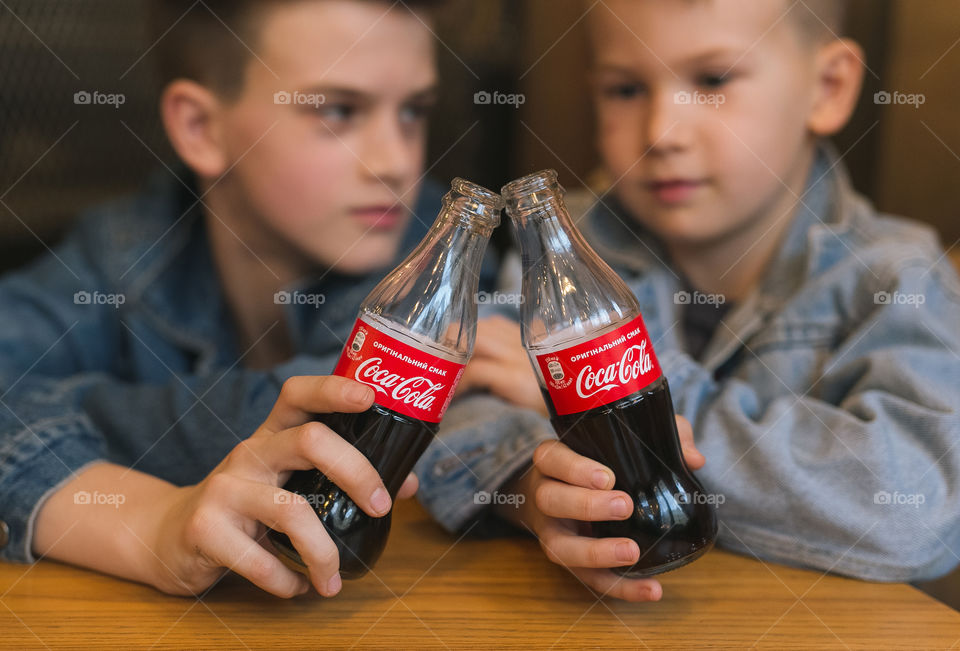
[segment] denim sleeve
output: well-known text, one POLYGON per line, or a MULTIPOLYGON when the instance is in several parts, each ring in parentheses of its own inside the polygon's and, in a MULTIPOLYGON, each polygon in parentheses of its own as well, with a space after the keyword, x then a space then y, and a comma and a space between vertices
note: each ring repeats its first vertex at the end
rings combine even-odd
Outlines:
POLYGON ((80 292, 93 290, 106 291, 77 236, 70 236, 56 250, 24 268, 0 278, 0 517, 10 529, 7 545, 0 550, 0 559, 22 561, 32 560, 29 533, 41 502, 71 475, 104 456, 103 440, 86 416, 73 405, 56 402, 60 393, 54 382, 32 383, 34 377, 70 376, 84 369, 105 369, 118 337, 107 313, 113 306, 86 304, 80 292))
POLYGON ((924 304, 874 304, 872 292, 862 291, 862 319, 853 323, 822 364, 822 378, 800 396, 787 390, 763 391, 762 385, 778 385, 765 352, 746 352, 758 360, 756 378, 719 380, 681 351, 666 351, 659 360, 669 380, 677 412, 690 420, 707 464, 698 473, 707 490, 717 494, 721 544, 749 555, 870 580, 903 582, 929 579, 949 572, 960 560, 960 425, 957 408, 960 391, 960 303, 955 289, 933 281, 935 275, 919 267, 899 272, 879 290, 926 297, 924 304))
POLYGON ((33 562, 32 543, 35 518, 45 499, 93 462, 109 461, 131 467, 179 485, 199 482, 237 443, 250 436, 269 414, 286 379, 295 375, 329 374, 335 359, 300 356, 270 371, 236 369, 176 378, 164 384, 134 384, 121 382, 102 373, 84 373, 61 379, 26 376, 4 395, 0 415, 0 517, 9 527, 9 542, 0 551, 0 559, 16 562, 33 562))
POLYGON ((444 417, 439 434, 414 469, 420 481, 418 500, 444 528, 452 532, 460 531, 468 523, 484 523, 471 529, 473 534, 484 534, 484 529, 495 526, 492 520, 484 517, 492 503, 499 499, 498 492, 506 482, 529 467, 535 449, 540 442, 556 437, 550 422, 534 411, 513 406, 496 397, 484 394, 473 394, 453 402, 444 417))

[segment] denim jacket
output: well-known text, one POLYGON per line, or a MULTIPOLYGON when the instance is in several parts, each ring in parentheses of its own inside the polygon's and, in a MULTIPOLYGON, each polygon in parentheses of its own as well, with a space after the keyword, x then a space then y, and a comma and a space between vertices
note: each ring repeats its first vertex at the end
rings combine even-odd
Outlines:
MULTIPOLYGON (((678 413, 690 420, 707 464, 697 474, 718 506, 720 545, 751 556, 873 580, 908 581, 933 578, 952 570, 960 557, 960 282, 929 227, 879 214, 851 186, 832 148, 821 146, 794 219, 759 287, 726 313, 698 361, 686 353, 680 324, 684 305, 702 298, 690 295, 651 237, 611 203, 568 196, 568 206, 591 245, 627 281, 636 295, 678 413)), ((445 526, 459 528, 484 514, 476 493, 524 468, 538 442, 555 436, 548 420, 486 396, 486 404, 453 404, 445 419, 444 445, 431 448, 417 467, 422 483, 420 498, 445 526)))
MULTIPOLYGON (((377 273, 349 277, 332 271, 288 289, 324 298, 287 302, 285 318, 297 355, 270 371, 244 369, 235 330, 219 284, 193 182, 186 173, 178 180, 164 173, 152 179, 141 194, 96 209, 84 216, 61 244, 33 263, 0 279, 0 559, 32 562, 32 532, 36 515, 44 500, 88 464, 104 460, 126 465, 181 485, 199 482, 237 443, 251 435, 269 414, 284 380, 295 375, 326 374, 332 371, 363 299, 384 274, 422 239, 439 210, 442 189, 428 183, 423 189, 397 259, 377 273)), ((480 287, 491 289, 493 275, 488 254, 480 287)))

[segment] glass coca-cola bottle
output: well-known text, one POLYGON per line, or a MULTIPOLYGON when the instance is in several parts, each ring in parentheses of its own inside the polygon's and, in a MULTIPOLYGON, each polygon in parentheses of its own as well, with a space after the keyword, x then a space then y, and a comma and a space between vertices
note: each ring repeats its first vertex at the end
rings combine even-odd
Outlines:
MULTIPOLYGON (((500 195, 458 177, 443 200, 442 209, 427 235, 405 260, 382 280, 361 304, 358 318, 333 373, 371 386, 375 392, 375 404, 366 412, 322 414, 315 416, 364 454, 378 471, 391 497, 395 499, 401 484, 433 438, 471 354, 476 336, 478 279, 484 251, 493 229, 498 225, 503 204, 500 195)), ((348 579, 361 577, 374 565, 386 544, 391 522, 390 514, 377 518, 366 515, 340 487, 316 470, 295 471, 283 488, 307 498, 339 549, 341 577, 348 579)), ((270 529, 269 538, 279 552, 302 567, 302 560, 286 534, 270 529)))
POLYGON ((523 273, 522 340, 537 375, 558 438, 579 454, 595 459, 615 471, 615 489, 625 491, 633 500, 633 512, 627 520, 592 523, 592 534, 599 537, 626 537, 636 541, 641 551, 637 563, 613 570, 628 577, 645 577, 673 569, 693 561, 711 548, 717 533, 716 515, 710 500, 683 460, 668 383, 661 370, 641 317, 638 302, 623 280, 593 251, 573 223, 563 203, 563 191, 552 169, 514 180, 502 189, 507 211, 517 229, 521 248, 523 273))

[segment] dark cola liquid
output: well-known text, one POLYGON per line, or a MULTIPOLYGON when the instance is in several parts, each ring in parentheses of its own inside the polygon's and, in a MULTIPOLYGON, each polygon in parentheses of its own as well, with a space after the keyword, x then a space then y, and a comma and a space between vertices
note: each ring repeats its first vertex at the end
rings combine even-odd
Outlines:
POLYGON ((614 572, 633 578, 650 576, 677 568, 694 560, 710 549, 717 535, 717 521, 714 507, 708 502, 702 486, 683 461, 667 378, 661 377, 648 388, 613 403, 584 412, 561 416, 552 413, 552 422, 560 439, 579 454, 595 459, 610 468, 616 475, 615 489, 625 491, 634 501, 634 511, 628 520, 590 523, 592 532, 596 537, 624 537, 637 541, 641 556, 635 565, 612 568, 614 572))
MULTIPOLYGON (((322 422, 363 453, 379 473, 391 497, 395 499, 401 485, 437 432, 437 425, 413 419, 375 404, 365 412, 348 414, 337 413, 317 415, 316 420, 322 422)), ((283 488, 307 498, 339 550, 341 576, 345 579, 360 578, 376 563, 386 544, 391 524, 391 513, 379 518, 372 517, 363 512, 345 492, 318 470, 295 471, 283 488)), ((299 565, 304 565, 299 554, 285 534, 268 529, 269 538, 277 550, 299 565)))

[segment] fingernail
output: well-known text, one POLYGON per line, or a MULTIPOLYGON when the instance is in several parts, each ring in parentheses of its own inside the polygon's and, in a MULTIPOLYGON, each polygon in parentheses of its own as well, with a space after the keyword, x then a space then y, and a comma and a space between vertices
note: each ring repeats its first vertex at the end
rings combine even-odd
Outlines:
POLYGON ((391 500, 388 493, 382 488, 378 488, 372 495, 370 500, 372 508, 378 513, 386 513, 389 509, 391 505, 391 500))
POLYGON ((617 560, 626 562, 634 560, 636 556, 636 548, 633 544, 626 542, 617 543, 616 550, 616 556, 617 560))
POLYGON ((610 508, 612 515, 620 517, 624 517, 630 514, 631 510, 631 506, 623 497, 617 497, 610 501, 610 508))
POLYGON ((369 401, 372 391, 369 387, 357 384, 352 384, 346 388, 346 397, 348 400, 358 404, 364 404, 369 401))
POLYGON ((593 472, 592 477, 593 486, 599 489, 605 488, 608 484, 610 479, 610 475, 607 471, 598 469, 593 472))
POLYGON ((342 581, 339 572, 331 577, 327 584, 327 595, 332 596, 338 593, 342 586, 342 581))

